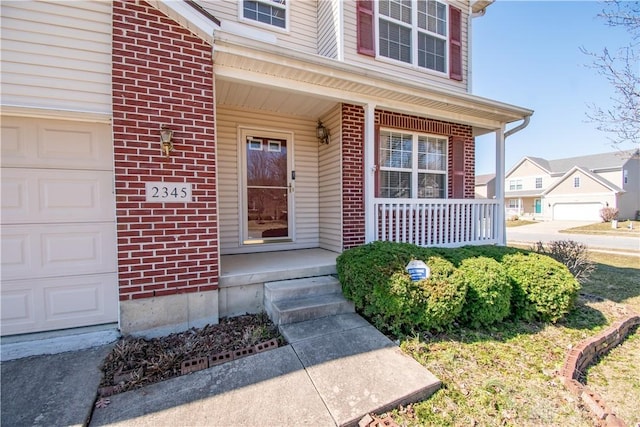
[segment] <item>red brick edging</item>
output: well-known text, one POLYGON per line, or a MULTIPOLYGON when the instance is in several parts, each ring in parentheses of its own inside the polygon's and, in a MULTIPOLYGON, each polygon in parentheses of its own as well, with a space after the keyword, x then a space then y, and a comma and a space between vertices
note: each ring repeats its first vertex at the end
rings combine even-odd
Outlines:
POLYGON ((613 427, 626 427, 624 421, 618 418, 597 393, 578 381, 579 375, 597 358, 603 355, 622 342, 627 336, 630 330, 640 324, 640 314, 630 314, 625 318, 612 324, 609 328, 597 335, 583 341, 569 352, 560 374, 563 383, 572 394, 581 399, 587 408, 599 421, 601 425, 613 427))

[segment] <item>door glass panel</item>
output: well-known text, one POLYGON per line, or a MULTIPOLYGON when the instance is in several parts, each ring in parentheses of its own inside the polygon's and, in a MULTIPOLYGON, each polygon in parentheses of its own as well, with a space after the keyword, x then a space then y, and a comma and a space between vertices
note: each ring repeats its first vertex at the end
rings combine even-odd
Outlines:
POLYGON ((246 241, 262 241, 277 238, 289 238, 289 217, 288 213, 289 197, 287 158, 287 141, 283 139, 261 138, 247 138, 246 148, 247 168, 247 232, 246 241))

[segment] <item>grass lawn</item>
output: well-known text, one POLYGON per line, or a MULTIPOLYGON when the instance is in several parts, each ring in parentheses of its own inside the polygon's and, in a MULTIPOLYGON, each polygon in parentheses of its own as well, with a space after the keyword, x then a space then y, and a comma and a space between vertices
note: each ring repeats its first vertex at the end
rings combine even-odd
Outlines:
MULTIPOLYGON (((635 334, 630 335, 628 339, 600 360, 598 364, 591 366, 585 376, 586 382, 590 387, 601 395, 610 407, 630 426, 640 424, 640 415, 637 402, 640 402, 640 376, 637 371, 640 366, 640 331, 636 330, 635 334)), ((636 312, 640 314, 640 257, 632 258, 598 253, 592 255, 592 259, 598 263, 596 271, 591 281, 583 286, 583 292, 588 292, 623 304, 636 312)))
MULTIPOLYGON (((580 298, 575 309, 564 319, 556 324, 512 322, 505 322, 489 329, 476 330, 457 326, 450 332, 435 335, 425 334, 405 339, 401 342, 402 349, 421 363, 443 381, 443 387, 430 398, 422 402, 395 410, 392 414, 400 424, 445 426, 470 425, 518 425, 556 425, 593 426, 593 421, 589 415, 559 381, 557 371, 562 367, 566 354, 570 348, 589 336, 595 335, 610 323, 624 314, 619 302, 640 311, 640 269, 635 258, 604 254, 594 254, 594 259, 598 264, 590 282, 584 286, 583 293, 605 297, 604 301, 587 296, 580 298)), ((634 403, 640 401, 640 390, 638 375, 628 377, 618 368, 612 368, 624 374, 615 380, 608 375, 608 381, 602 385, 603 389, 619 388, 631 390, 631 395, 624 398, 632 411, 634 403)), ((640 339, 626 341, 621 347, 629 348, 630 357, 637 357, 640 339)), ((616 408, 621 416, 624 410, 616 408)), ((608 363, 606 356, 602 363, 608 363)), ((627 423, 635 421, 632 417, 627 423)))
POLYGON ((523 220, 519 219, 517 220, 507 220, 506 223, 506 227, 515 227, 527 225, 536 223, 536 221, 523 220))
POLYGON ((619 221, 616 229, 613 229, 611 222, 601 222, 578 227, 576 227, 560 231, 560 233, 577 234, 590 234, 628 236, 640 236, 640 221, 619 221), (633 228, 629 229, 629 224, 631 224, 633 228))

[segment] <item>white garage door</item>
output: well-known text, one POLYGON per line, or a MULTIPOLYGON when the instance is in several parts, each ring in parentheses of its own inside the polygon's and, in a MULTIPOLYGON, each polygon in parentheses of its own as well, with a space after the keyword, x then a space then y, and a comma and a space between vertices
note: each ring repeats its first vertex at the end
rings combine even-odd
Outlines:
POLYGON ((600 215, 600 210, 603 206, 599 203, 559 203, 554 205, 553 210, 553 220, 576 220, 592 221, 596 222, 601 220, 600 215))
POLYGON ((43 331, 115 322, 118 317, 118 306, 115 219, 115 205, 113 193, 113 158, 110 125, 104 124, 26 118, 2 117, 1 215, 2 239, 1 335, 43 331))

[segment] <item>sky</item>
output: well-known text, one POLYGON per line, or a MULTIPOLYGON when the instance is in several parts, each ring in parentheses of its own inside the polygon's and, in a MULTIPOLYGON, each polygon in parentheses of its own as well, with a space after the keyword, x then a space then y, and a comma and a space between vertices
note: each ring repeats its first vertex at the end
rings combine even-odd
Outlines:
MULTIPOLYGON (((610 51, 629 44, 630 38, 624 29, 608 27, 603 19, 597 17, 604 5, 599 1, 540 1, 498 0, 487 8, 486 14, 473 20, 472 35, 472 94, 535 110, 528 127, 506 139, 505 167, 507 171, 525 156, 543 157, 547 160, 615 151, 608 134, 598 131, 595 124, 587 120, 588 105, 608 106, 614 94, 612 86, 593 69, 587 67, 593 62, 592 58, 581 52, 580 47, 597 52, 607 47, 610 51)), ((495 133, 476 138, 476 174, 495 173, 495 133)), ((629 144, 621 149, 635 148, 629 144)))

